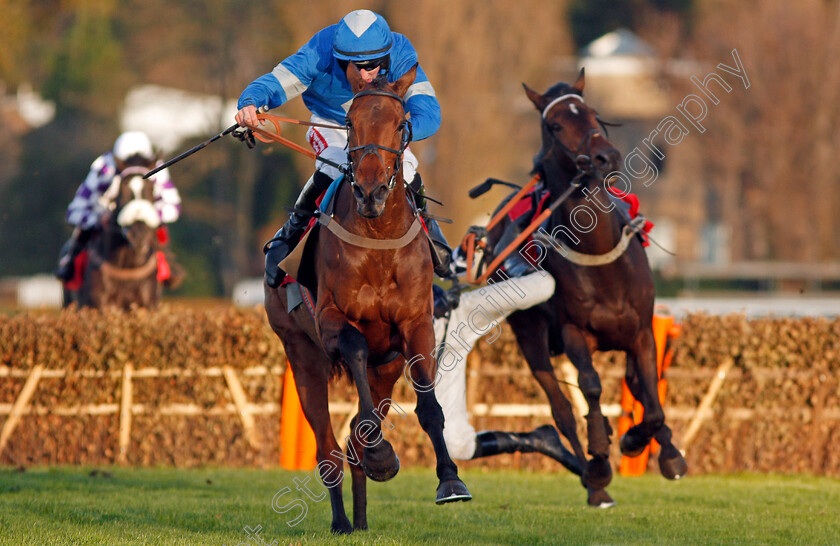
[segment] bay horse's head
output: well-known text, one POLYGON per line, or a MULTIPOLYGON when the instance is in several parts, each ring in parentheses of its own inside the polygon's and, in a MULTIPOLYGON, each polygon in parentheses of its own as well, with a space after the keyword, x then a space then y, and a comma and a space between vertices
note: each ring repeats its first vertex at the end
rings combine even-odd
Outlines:
POLYGON ((356 65, 350 62, 347 69, 347 75, 354 97, 346 118, 348 133, 348 149, 351 169, 348 174, 359 214, 366 218, 377 218, 384 212, 387 199, 395 187, 403 184, 402 175, 403 153, 412 138, 410 121, 406 117, 403 98, 416 76, 416 65, 394 83, 388 83, 383 76, 369 82, 365 81, 356 65))
POLYGON ((563 82, 555 84, 544 94, 540 94, 523 84, 526 94, 541 115, 542 127, 542 150, 537 160, 543 161, 550 156, 567 172, 602 178, 619 168, 620 153, 607 138, 604 122, 599 119, 596 111, 584 102, 583 91, 585 82, 584 71, 581 68, 578 78, 571 86, 563 82))
POLYGON ((119 231, 134 251, 144 256, 149 254, 155 240, 155 230, 161 225, 160 216, 154 204, 155 199, 154 190, 154 177, 143 180, 143 176, 149 169, 148 165, 135 165, 125 167, 115 178, 109 191, 112 205, 111 223, 113 228, 119 231))

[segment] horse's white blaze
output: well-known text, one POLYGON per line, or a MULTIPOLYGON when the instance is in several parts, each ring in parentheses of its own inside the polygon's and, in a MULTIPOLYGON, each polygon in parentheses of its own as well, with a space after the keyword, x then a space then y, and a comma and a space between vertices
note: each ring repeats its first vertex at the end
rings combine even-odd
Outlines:
POLYGON ((143 199, 134 199, 125 205, 120 212, 117 218, 117 222, 120 226, 125 227, 129 226, 139 221, 144 223, 151 228, 157 228, 160 224, 160 217, 158 212, 151 201, 143 199))
POLYGON ((135 199, 142 199, 142 191, 144 187, 144 180, 138 176, 133 176, 129 181, 129 187, 133 194, 135 199))
POLYGON ((578 115, 579 113, 579 112, 575 104, 569 104, 569 108, 570 110, 573 114, 578 115))

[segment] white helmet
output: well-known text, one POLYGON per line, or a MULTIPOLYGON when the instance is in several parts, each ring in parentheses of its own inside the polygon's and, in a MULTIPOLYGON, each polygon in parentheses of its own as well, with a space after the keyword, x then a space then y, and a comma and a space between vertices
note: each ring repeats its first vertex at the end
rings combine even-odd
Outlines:
POLYGON ((146 134, 140 131, 128 131, 119 136, 115 142, 113 152, 115 158, 121 161, 125 161, 132 156, 138 155, 147 160, 151 160, 154 156, 154 152, 150 141, 146 134))

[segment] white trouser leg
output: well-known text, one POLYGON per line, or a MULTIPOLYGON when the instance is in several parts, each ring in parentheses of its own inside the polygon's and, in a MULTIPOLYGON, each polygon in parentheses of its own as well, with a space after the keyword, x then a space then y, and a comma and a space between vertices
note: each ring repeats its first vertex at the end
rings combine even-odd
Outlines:
POLYGON ((445 344, 439 363, 439 371, 435 388, 435 395, 443 410, 445 421, 443 434, 451 458, 464 460, 473 458, 476 447, 476 431, 469 421, 466 399, 466 356, 482 336, 488 335, 488 343, 498 339, 499 323, 513 311, 527 309, 548 300, 553 295, 555 284, 554 279, 546 273, 539 271, 522 277, 508 280, 462 294, 459 307, 452 310, 448 324, 445 318, 435 319, 434 324, 437 345, 445 344))
MULTIPOLYGON (((306 133, 306 137, 310 145, 316 154, 334 163, 341 165, 348 165, 347 148, 347 131, 340 129, 334 129, 318 127, 310 127, 306 133)), ((417 172, 418 160, 408 147, 403 154, 403 176, 406 182, 411 182, 417 172)), ((316 169, 326 174, 334 180, 339 177, 341 173, 338 168, 316 159, 316 169)), ((310 121, 314 123, 329 124, 337 123, 312 114, 310 121)))

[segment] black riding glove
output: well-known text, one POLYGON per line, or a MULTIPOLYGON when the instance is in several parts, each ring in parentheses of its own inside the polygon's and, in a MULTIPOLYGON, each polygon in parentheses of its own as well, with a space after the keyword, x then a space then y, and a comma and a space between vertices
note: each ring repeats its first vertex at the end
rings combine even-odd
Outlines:
POLYGON ((246 127, 241 126, 234 130, 231 134, 240 141, 245 142, 248 147, 252 150, 256 145, 255 137, 252 130, 246 127))
POLYGON ((457 308, 460 302, 460 297, 462 286, 455 284, 451 289, 445 290, 441 287, 437 285, 433 285, 434 308, 434 318, 442 318, 451 310, 457 308))

